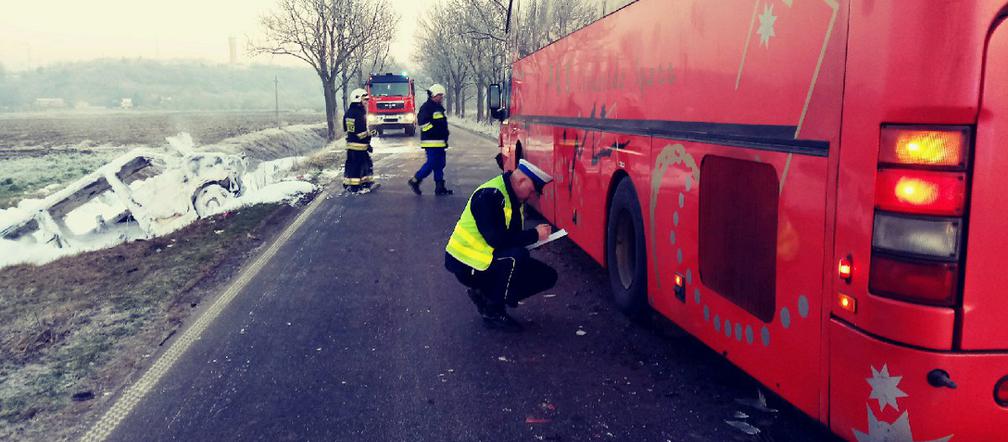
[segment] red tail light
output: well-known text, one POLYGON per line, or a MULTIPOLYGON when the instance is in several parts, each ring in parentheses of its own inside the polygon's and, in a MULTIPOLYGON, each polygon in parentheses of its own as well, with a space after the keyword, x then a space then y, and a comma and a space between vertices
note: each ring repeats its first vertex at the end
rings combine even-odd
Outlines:
POLYGON ((874 255, 872 259, 869 280, 869 290, 873 293, 915 302, 934 305, 951 306, 955 303, 958 277, 958 263, 932 263, 916 261, 907 261, 891 258, 881 255, 874 255))
POLYGON ((956 173, 893 169, 879 170, 876 187, 876 203, 879 209, 904 213, 913 213, 937 215, 962 216, 964 210, 966 190, 966 180, 965 173, 956 173))
POLYGON ((965 224, 964 218, 969 174, 968 161, 971 140, 969 127, 883 126, 881 130, 878 174, 875 193, 876 207, 872 243, 873 250, 869 272, 869 290, 878 295, 930 305, 952 306, 956 304, 965 224))

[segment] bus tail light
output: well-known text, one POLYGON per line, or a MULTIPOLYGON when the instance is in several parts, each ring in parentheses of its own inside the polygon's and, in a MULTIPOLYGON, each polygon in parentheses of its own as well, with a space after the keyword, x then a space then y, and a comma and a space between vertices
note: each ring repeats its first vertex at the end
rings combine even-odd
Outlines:
POLYGON ((869 280, 869 290, 875 294, 932 305, 949 306, 954 305, 958 279, 958 263, 926 262, 896 259, 877 254, 872 257, 869 280))
POLYGON ((903 216, 885 212, 877 212, 875 216, 873 238, 872 244, 875 249, 899 254, 918 255, 929 258, 946 259, 954 259, 958 257, 961 228, 961 220, 957 218, 927 218, 903 216))
POLYGON ((881 128, 878 175, 876 181, 871 263, 869 267, 869 290, 876 295, 929 305, 953 306, 957 303, 960 275, 968 191, 971 130, 965 126, 916 126, 886 125, 881 128))
POLYGON ((879 158, 879 162, 883 164, 940 167, 965 168, 967 161, 968 148, 970 144, 969 128, 964 126, 944 127, 933 127, 888 125, 881 128, 881 148, 879 158))
POLYGON ((956 216, 961 216, 964 210, 966 186, 965 173, 950 173, 913 170, 884 169, 879 171, 876 186, 876 202, 879 209, 907 213, 913 213, 956 216))

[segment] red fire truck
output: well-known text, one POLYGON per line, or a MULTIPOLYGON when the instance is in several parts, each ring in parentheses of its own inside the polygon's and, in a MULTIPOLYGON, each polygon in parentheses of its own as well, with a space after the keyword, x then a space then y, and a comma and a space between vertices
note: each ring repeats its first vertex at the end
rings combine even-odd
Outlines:
POLYGON ((389 73, 384 74, 372 74, 368 80, 367 87, 370 98, 367 111, 367 120, 369 128, 378 130, 379 134, 383 134, 386 129, 404 129, 407 136, 414 136, 416 129, 416 113, 414 87, 413 80, 404 74, 400 75, 389 73))
POLYGON ((502 121, 500 139, 506 169, 524 157, 557 178, 536 208, 609 271, 615 303, 630 314, 652 307, 840 436, 852 440, 1008 441, 1008 257, 1003 211, 1008 204, 1008 61, 1007 0, 943 1, 798 0, 637 0, 513 62, 505 86, 490 86, 489 105, 502 121))

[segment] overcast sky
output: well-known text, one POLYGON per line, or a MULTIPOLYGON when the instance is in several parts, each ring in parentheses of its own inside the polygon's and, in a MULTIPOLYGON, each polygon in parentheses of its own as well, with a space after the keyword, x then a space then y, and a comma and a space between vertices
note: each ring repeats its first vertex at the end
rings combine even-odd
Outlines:
MULTIPOLYGON (((228 36, 237 36, 240 62, 250 61, 244 49, 246 36, 256 37, 259 29, 258 18, 275 7, 276 0, 64 0, 37 1, 23 0, 0 0, 0 62, 9 69, 18 70, 63 61, 85 60, 103 57, 136 57, 166 59, 185 58, 227 63, 229 57, 228 36)), ((400 62, 409 65, 417 19, 422 16, 424 10, 437 0, 390 0, 403 17, 390 53, 400 62)), ((254 62, 292 64, 290 60, 260 56, 254 62)))

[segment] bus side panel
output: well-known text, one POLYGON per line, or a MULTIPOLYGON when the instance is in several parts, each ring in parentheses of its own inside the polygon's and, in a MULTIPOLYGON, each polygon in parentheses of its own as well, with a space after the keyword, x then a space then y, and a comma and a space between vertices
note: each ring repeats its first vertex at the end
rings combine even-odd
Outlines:
MULTIPOLYGON (((643 201, 646 216, 655 228, 649 232, 649 272, 652 303, 655 308, 808 414, 820 416, 819 371, 821 345, 822 271, 824 254, 825 214, 824 196, 827 191, 827 158, 795 155, 789 160, 787 154, 655 138, 652 147, 654 155, 651 183, 654 199, 643 201), (724 210, 732 214, 732 204, 739 206, 736 215, 748 223, 753 215, 745 207, 756 194, 779 196, 778 206, 767 208, 776 215, 776 229, 766 234, 776 239, 772 252, 775 256, 775 288, 771 288, 771 316, 758 315, 709 286, 705 281, 715 276, 701 273, 701 258, 701 250, 703 238, 721 235, 718 230, 705 235, 702 231, 720 220, 707 219, 708 226, 701 226, 701 187, 707 178, 704 162, 713 159, 742 160, 743 168, 769 167, 775 180, 758 185, 771 185, 772 189, 758 189, 743 177, 740 182, 726 184, 750 191, 736 194, 737 202, 723 201, 724 210), (675 297, 673 274, 683 275, 685 282, 685 300, 675 297)), ((754 251, 741 248, 726 262, 709 262, 709 267, 730 278, 743 266, 756 266, 754 251)), ((744 286, 747 281, 734 281, 744 286)))
POLYGON ((631 177, 639 200, 643 202, 648 195, 647 179, 650 139, 646 136, 636 136, 570 128, 554 128, 554 136, 556 181, 555 185, 557 226, 567 229, 569 236, 594 259, 605 265, 605 244, 608 207, 608 196, 614 176, 619 170, 631 177))
MULTIPOLYGON (((555 177, 554 162, 554 147, 551 127, 543 125, 528 125, 522 149, 522 158, 530 162, 555 177)), ((554 186, 546 186, 543 197, 535 204, 535 209, 541 213, 550 223, 555 223, 554 198, 554 186)))

